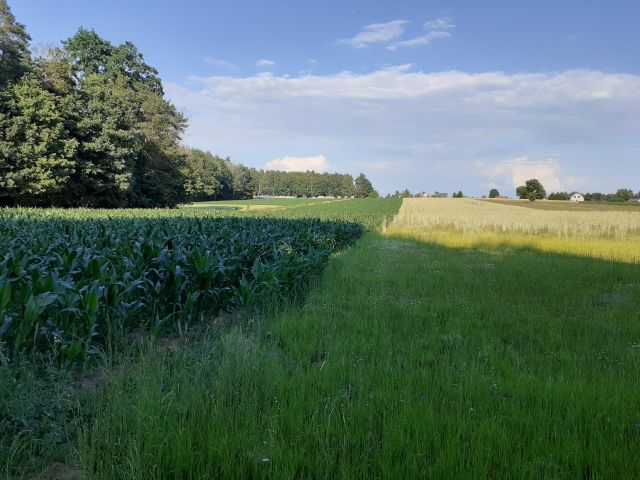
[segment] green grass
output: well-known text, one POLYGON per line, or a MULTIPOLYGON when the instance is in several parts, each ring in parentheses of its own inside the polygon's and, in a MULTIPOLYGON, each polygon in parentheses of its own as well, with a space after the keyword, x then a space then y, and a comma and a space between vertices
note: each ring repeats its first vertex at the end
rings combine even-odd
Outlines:
POLYGON ((463 249, 369 234, 354 247, 337 255, 303 306, 291 306, 263 321, 248 319, 245 323, 206 336, 190 348, 169 353, 155 353, 110 380, 93 400, 77 449, 88 478, 328 478, 640 478, 640 398, 637 393, 640 375, 640 273, 637 266, 525 249, 475 246, 463 249))
POLYGON ((271 198, 267 199, 230 200, 196 202, 183 206, 185 207, 208 208, 227 208, 231 207, 240 208, 248 206, 272 206, 285 207, 298 206, 316 203, 322 203, 336 201, 338 199, 324 198, 271 198))
POLYGON ((316 275, 325 264, 329 253, 359 237, 363 230, 358 223, 374 229, 398 211, 400 200, 362 200, 306 203, 303 207, 260 212, 239 212, 202 209, 146 210, 36 209, 0 209, 0 249, 0 478, 16 478, 35 473, 37 479, 59 470, 57 462, 65 460, 72 466, 76 464, 68 449, 76 434, 75 423, 85 418, 83 386, 97 365, 104 364, 110 369, 135 363, 154 342, 147 341, 158 335, 172 334, 190 338, 192 332, 219 320, 213 317, 218 309, 253 311, 257 308, 272 309, 283 299, 304 298, 310 276, 316 275), (194 304, 193 315, 181 316, 184 306, 194 304), (220 292, 233 301, 220 303, 214 292, 220 292), (164 305, 169 306, 169 316, 162 315, 164 305), (33 303, 43 308, 28 309, 33 303), (200 306, 192 303, 198 295, 200 306), (75 348, 80 341, 85 348, 75 348), (91 301, 91 292, 98 292, 91 301))

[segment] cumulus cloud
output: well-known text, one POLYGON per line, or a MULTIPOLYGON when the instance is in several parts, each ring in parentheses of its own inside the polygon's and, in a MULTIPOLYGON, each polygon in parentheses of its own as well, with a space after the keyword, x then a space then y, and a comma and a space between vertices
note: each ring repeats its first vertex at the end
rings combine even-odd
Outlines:
POLYGON ((500 162, 494 165, 480 165, 480 168, 487 177, 495 181, 496 184, 507 184, 514 189, 519 186, 524 185, 527 180, 535 178, 539 180, 548 192, 554 192, 572 190, 578 187, 587 180, 583 177, 564 176, 562 170, 560 163, 554 159, 535 160, 525 156, 523 156, 500 162))
POLYGON ((466 192, 491 179, 488 171, 477 168, 478 163, 499 166, 493 173, 495 180, 512 187, 514 172, 530 171, 530 162, 541 162, 548 173, 547 189, 578 188, 580 177, 588 177, 582 184, 594 190, 613 189, 626 178, 625 172, 638 172, 640 117, 640 76, 585 70, 574 70, 552 73, 509 74, 501 72, 470 73, 457 71, 417 72, 406 65, 385 68, 364 74, 344 72, 331 75, 279 76, 272 74, 238 78, 228 76, 192 77, 183 85, 169 83, 165 85, 169 98, 191 117, 186 141, 259 167, 268 159, 279 157, 283 149, 321 152, 331 159, 333 169, 355 173, 371 171, 373 181, 383 192, 406 186, 416 190, 443 190, 448 182, 466 192), (562 170, 544 163, 548 157, 562 162, 562 170), (528 160, 500 166, 501 161, 524 157, 528 160))
POLYGON ((256 62, 256 66, 259 67, 269 67, 274 66, 276 62, 272 60, 268 59, 261 59, 256 62))
POLYGON ((267 170, 277 170, 290 172, 293 171, 298 171, 303 172, 312 170, 318 172, 324 172, 327 167, 326 157, 323 155, 319 155, 315 156, 300 157, 294 156, 287 156, 269 161, 266 165, 267 170))
POLYGON ((394 20, 389 22, 372 24, 366 26, 362 28, 361 32, 352 38, 339 40, 339 43, 347 44, 355 48, 361 48, 376 43, 383 43, 392 41, 400 36, 404 33, 405 27, 409 22, 405 20, 394 20))

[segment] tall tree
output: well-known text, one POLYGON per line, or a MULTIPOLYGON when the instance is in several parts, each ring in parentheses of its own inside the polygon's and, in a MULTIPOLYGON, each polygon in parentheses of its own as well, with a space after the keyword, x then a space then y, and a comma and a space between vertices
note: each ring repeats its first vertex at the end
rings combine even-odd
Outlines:
POLYGON ((242 199, 251 198, 257 194, 258 182, 257 176, 254 170, 243 165, 239 164, 234 164, 229 161, 227 161, 231 175, 232 183, 232 195, 234 199, 242 199))
POLYGON ((104 75, 114 80, 119 77, 126 77, 131 85, 138 89, 144 88, 151 92, 163 95, 162 84, 156 69, 145 63, 143 56, 132 43, 126 41, 123 45, 116 46, 103 39, 94 31, 81 28, 74 36, 63 42, 64 48, 73 59, 77 77, 81 80, 85 75, 96 74, 104 75))
POLYGON ((79 203, 97 206, 126 206, 146 207, 175 205, 182 199, 184 184, 181 170, 185 160, 179 142, 186 125, 186 119, 172 104, 163 98, 161 83, 156 70, 145 63, 139 51, 130 43, 116 46, 98 36, 94 31, 80 29, 75 35, 63 43, 82 101, 83 113, 78 124, 78 134, 81 141, 77 171, 69 188, 79 203))
POLYGON ((141 132, 136 128, 136 115, 135 106, 131 101, 131 96, 124 79, 113 82, 101 75, 90 74, 85 77, 79 91, 81 98, 81 114, 77 127, 80 143, 76 170, 67 187, 67 197, 72 205, 100 207, 112 207, 127 206, 127 192, 132 185, 134 168, 140 152, 141 132))
POLYGON ((355 186, 356 196, 360 198, 364 198, 370 196, 368 195, 375 191, 371 183, 362 172, 361 172, 355 180, 355 186))
POLYGON ((546 196, 546 192, 544 188, 538 179, 531 179, 526 181, 525 185, 517 187, 516 192, 517 196, 522 199, 528 199, 531 201, 542 199, 546 196))
POLYGON ((0 0, 0 89, 8 83, 17 80, 28 71, 30 63, 30 58, 29 43, 31 39, 23 25, 17 22, 9 7, 7 0, 0 0))
POLYGON ((78 141, 70 136, 59 113, 55 97, 45 89, 41 81, 33 74, 28 74, 1 95, 2 111, 0 118, 0 190, 3 203, 14 203, 38 205, 46 205, 49 196, 60 191, 68 181, 73 170, 78 141))
POLYGON ((496 198, 500 196, 499 191, 495 188, 494 188, 490 190, 489 194, 489 198, 496 198))
POLYGON ((217 156, 215 156, 209 152, 193 148, 185 149, 185 161, 182 170, 185 180, 185 192, 188 196, 190 200, 211 200, 221 195, 224 187, 224 160, 217 156))

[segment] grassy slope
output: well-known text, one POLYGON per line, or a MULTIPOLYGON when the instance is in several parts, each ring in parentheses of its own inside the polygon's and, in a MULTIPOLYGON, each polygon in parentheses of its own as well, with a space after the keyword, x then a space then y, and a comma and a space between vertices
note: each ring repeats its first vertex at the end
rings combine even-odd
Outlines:
POLYGON ((85 470, 100 478, 640 478, 640 399, 636 393, 640 378, 640 275, 637 266, 528 250, 453 249, 409 240, 389 239, 370 234, 352 249, 336 257, 304 306, 290 307, 267 322, 250 322, 184 351, 149 357, 134 371, 113 380, 96 401, 94 417, 79 446, 85 470))

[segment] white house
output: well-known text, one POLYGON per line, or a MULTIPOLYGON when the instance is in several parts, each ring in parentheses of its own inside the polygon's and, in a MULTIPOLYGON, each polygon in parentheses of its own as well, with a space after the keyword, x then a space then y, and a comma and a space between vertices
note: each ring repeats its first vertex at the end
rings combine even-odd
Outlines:
POLYGON ((570 201, 573 202, 584 202, 584 198, 582 194, 576 192, 570 197, 570 201))

